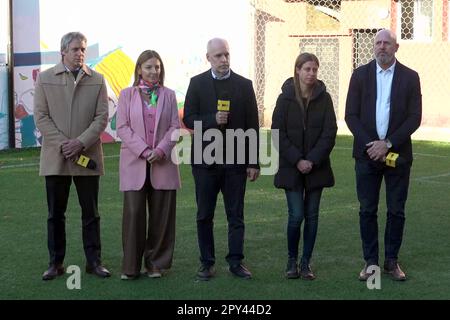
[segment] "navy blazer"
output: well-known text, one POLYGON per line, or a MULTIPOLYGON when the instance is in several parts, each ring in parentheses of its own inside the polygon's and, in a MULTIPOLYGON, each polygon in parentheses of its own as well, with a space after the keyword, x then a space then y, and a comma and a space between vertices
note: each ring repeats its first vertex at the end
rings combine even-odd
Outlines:
MULTIPOLYGON (((411 136, 420 125, 422 112, 422 99, 420 83, 418 73, 397 61, 395 68, 392 82, 390 112, 388 129, 386 138, 390 140, 392 144, 392 151, 398 153, 406 160, 412 162, 412 149, 411 136)), ((376 59, 367 64, 359 67, 353 73, 350 81, 346 103, 345 118, 348 127, 354 136, 353 151, 353 157, 357 159, 369 159, 367 153, 365 152, 367 143, 379 139, 376 129, 376 100, 377 96, 376 77, 376 59)))
MULTIPOLYGON (((230 112, 226 129, 242 129, 245 131, 249 129, 254 129, 257 134, 257 146, 250 146, 246 140, 245 146, 241 145, 235 144, 235 158, 237 148, 245 148, 245 163, 237 166, 259 168, 259 157, 258 153, 259 135, 259 127, 257 103, 251 80, 245 78, 231 71, 230 80, 231 89, 230 96, 231 101, 230 112), (257 149, 251 151, 257 155, 256 162, 250 163, 249 154, 250 147, 257 149)), ((219 129, 219 126, 216 121, 217 105, 217 96, 211 72, 211 69, 196 76, 191 79, 185 98, 183 122, 187 128, 194 129, 194 121, 202 121, 202 133, 208 129, 214 128, 219 129)), ((194 166, 194 155, 196 139, 192 138, 191 162, 194 166)), ((212 141, 202 141, 202 152, 212 141)), ((209 167, 210 165, 203 163, 197 166, 209 167)))

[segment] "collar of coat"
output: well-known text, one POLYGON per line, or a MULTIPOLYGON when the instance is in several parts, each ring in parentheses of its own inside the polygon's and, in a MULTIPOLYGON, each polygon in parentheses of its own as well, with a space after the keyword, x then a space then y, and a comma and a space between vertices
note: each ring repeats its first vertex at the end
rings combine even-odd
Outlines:
MULTIPOLYGON (((67 71, 63 63, 61 62, 55 66, 54 74, 56 75, 59 74, 64 73, 67 71)), ((87 76, 92 76, 92 73, 89 67, 87 67, 84 63, 81 68, 85 74, 89 75, 87 76)))

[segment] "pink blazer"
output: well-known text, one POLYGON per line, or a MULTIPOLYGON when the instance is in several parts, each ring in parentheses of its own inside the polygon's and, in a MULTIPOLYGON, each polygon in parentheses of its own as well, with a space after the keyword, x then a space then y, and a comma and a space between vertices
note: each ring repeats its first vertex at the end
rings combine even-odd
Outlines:
POLYGON ((163 151, 165 156, 164 159, 152 163, 150 176, 152 185, 154 189, 163 190, 172 190, 179 189, 181 185, 178 165, 171 162, 171 150, 175 148, 176 142, 171 140, 172 134, 177 134, 180 127, 176 98, 174 91, 165 87, 160 87, 157 105, 153 145, 149 146, 145 143, 145 129, 143 116, 141 96, 137 87, 130 87, 121 91, 118 104, 117 115, 117 133, 122 141, 120 152, 119 168, 120 186, 120 191, 136 191, 142 189, 145 182, 146 174, 146 159, 140 157, 143 151, 148 147, 153 149, 157 147, 163 151))

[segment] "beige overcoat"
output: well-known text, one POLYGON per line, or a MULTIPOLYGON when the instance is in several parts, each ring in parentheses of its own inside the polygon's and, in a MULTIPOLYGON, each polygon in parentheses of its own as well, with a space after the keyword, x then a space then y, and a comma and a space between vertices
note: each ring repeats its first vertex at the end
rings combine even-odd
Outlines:
POLYGON ((66 70, 64 64, 60 63, 55 66, 40 73, 36 81, 34 101, 34 117, 36 125, 42 135, 42 144, 40 160, 40 176, 55 175, 104 175, 103 153, 100 136, 107 124, 108 118, 108 99, 105 81, 102 75, 84 65, 75 80, 72 73, 66 70), (97 170, 85 168, 65 159, 61 151, 61 145, 64 140, 77 138, 84 146, 82 154, 97 162, 97 170))

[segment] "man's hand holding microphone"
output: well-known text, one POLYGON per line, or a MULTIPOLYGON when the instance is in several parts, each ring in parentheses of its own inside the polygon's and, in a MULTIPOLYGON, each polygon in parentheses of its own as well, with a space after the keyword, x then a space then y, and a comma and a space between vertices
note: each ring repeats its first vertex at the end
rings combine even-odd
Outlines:
POLYGON ((68 159, 72 161, 76 161, 77 159, 84 147, 82 143, 77 139, 70 139, 65 141, 64 141, 61 146, 61 151, 65 158, 66 159, 68 159))
MULTIPOLYGON (((225 130, 226 124, 227 126, 231 106, 231 102, 229 97, 228 92, 223 92, 219 97, 217 102, 217 106, 216 121, 219 126, 221 130, 225 130)), ((247 168, 246 173, 247 171, 247 177, 251 182, 256 181, 260 174, 260 170, 256 168, 247 168)))
POLYGON ((367 143, 366 145, 367 149, 367 153, 371 160, 376 161, 384 161, 386 155, 389 150, 387 143, 385 140, 377 140, 367 143))
POLYGON ((216 114, 216 121, 218 125, 222 128, 224 126, 228 123, 228 118, 229 112, 227 111, 218 111, 216 114))
POLYGON ((61 151, 66 160, 69 160, 83 167, 90 169, 96 169, 97 165, 95 161, 81 154, 84 148, 83 144, 77 139, 70 139, 63 142, 61 146, 61 151))
POLYGON ((229 97, 227 92, 223 92, 225 93, 222 93, 217 102, 217 106, 216 121, 218 125, 219 125, 221 129, 225 129, 226 124, 228 123, 228 119, 231 105, 229 97))
POLYGON ((378 140, 370 142, 366 145, 367 149, 366 151, 371 160, 378 161, 385 163, 387 166, 395 168, 398 165, 405 163, 405 160, 401 157, 400 157, 398 153, 390 152, 389 151, 392 147, 392 143, 387 139, 385 140, 378 140))

